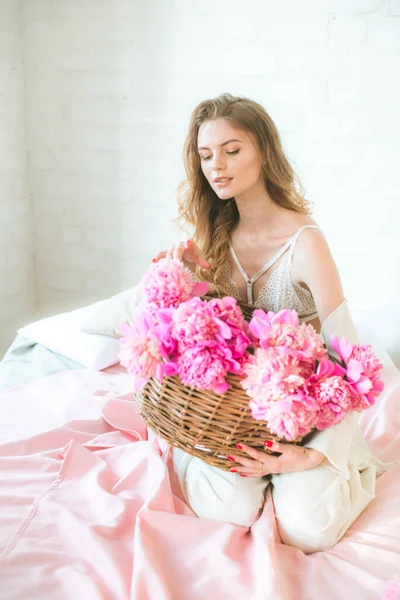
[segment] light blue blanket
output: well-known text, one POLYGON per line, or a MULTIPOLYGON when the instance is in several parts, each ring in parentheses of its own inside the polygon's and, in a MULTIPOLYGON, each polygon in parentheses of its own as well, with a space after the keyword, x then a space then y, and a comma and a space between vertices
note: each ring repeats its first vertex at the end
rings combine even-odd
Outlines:
POLYGON ((55 353, 47 349, 43 346, 19 335, 18 334, 14 341, 7 351, 3 359, 0 363, 0 392, 4 391, 10 388, 23 385, 36 379, 54 374, 64 370, 79 369, 84 369, 84 366, 60 354, 55 353))

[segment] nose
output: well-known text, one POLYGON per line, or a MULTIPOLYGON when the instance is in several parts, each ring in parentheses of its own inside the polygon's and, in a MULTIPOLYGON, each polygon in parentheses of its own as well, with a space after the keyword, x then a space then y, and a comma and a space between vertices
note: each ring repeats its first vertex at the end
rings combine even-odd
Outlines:
POLYGON ((221 155, 215 154, 214 155, 210 161, 211 165, 211 167, 216 177, 217 176, 219 172, 225 169, 226 165, 225 159, 221 155))

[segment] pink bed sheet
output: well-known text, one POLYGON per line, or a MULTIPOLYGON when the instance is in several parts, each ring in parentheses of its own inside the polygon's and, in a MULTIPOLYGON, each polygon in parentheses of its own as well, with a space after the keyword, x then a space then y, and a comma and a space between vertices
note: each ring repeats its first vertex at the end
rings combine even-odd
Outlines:
MULTIPOLYGON (((0 407, 3 424, 0 452, 0 600, 124 599, 147 600, 318 600, 367 600, 400 598, 400 463, 396 464, 377 479, 377 496, 333 549, 307 556, 297 549, 281 544, 274 520, 273 505, 269 491, 262 516, 250 530, 225 523, 197 518, 185 503, 172 467, 169 447, 150 432, 136 411, 129 377, 118 369, 104 374, 87 371, 64 372, 7 392, 0 397, 0 407)), ((399 425, 400 371, 391 367, 385 367, 386 389, 378 404, 361 416, 362 427, 374 452, 384 461, 397 461, 400 455, 399 425)))

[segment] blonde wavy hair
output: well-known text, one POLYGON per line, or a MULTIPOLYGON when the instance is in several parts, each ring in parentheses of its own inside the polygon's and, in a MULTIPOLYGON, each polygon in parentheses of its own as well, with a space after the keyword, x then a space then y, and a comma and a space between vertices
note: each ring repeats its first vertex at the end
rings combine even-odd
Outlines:
POLYGON ((284 153, 279 133, 275 124, 262 105, 248 98, 224 93, 213 99, 206 100, 197 105, 190 118, 189 130, 183 147, 183 158, 186 175, 186 179, 180 183, 176 191, 178 204, 179 215, 177 219, 181 224, 181 228, 186 230, 188 225, 193 232, 192 237, 212 267, 208 270, 196 266, 196 275, 199 280, 210 282, 220 296, 231 294, 229 284, 223 276, 223 271, 229 249, 230 235, 239 220, 239 214, 235 199, 221 200, 210 186, 201 169, 201 163, 197 148, 199 127, 206 121, 223 118, 237 128, 251 133, 255 136, 262 159, 262 171, 267 191, 274 202, 284 208, 306 214, 311 214, 311 203, 304 198, 304 189, 284 153))

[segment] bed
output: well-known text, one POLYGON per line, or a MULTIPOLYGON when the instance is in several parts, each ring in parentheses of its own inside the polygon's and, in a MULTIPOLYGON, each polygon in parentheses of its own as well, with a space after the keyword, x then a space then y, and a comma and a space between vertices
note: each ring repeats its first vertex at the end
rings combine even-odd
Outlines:
POLYGON ((62 354, 50 351, 44 346, 36 342, 21 335, 17 335, 15 339, 9 348, 0 364, 0 393, 10 388, 26 384, 42 377, 45 377, 65 370, 78 369, 84 369, 83 365, 67 357, 62 354))
POLYGON ((0 363, 0 479, 0 598, 6 600, 110 599, 161 600, 245 599, 260 600, 339 600, 351 598, 355 600, 400 599, 400 416, 400 370, 388 359, 384 367, 385 391, 379 402, 359 417, 363 432, 374 453, 383 461, 394 464, 378 478, 376 496, 334 549, 306 556, 299 550, 281 544, 274 520, 272 501, 269 490, 263 513, 251 530, 225 523, 197 518, 184 501, 172 465, 169 447, 148 429, 138 414, 133 400, 131 379, 117 363, 102 369, 90 368, 19 334, 0 363))

